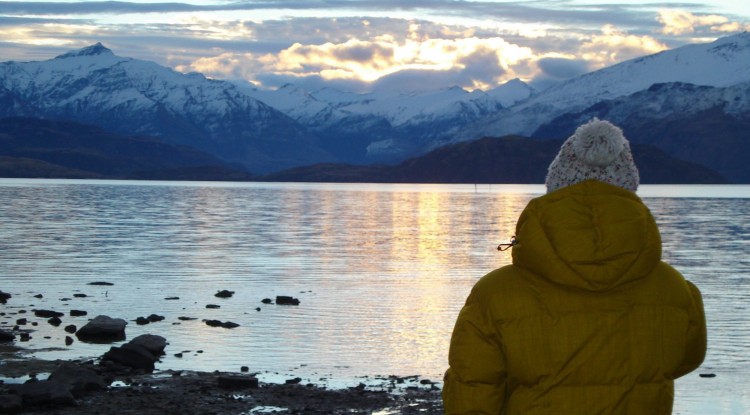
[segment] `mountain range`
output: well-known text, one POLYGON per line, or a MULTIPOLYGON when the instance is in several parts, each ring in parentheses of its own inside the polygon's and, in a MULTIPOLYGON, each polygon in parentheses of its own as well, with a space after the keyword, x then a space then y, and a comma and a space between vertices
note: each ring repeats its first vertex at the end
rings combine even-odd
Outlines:
MULTIPOLYGON (((533 140, 519 136, 507 136, 499 138, 491 137, 446 145, 419 157, 412 158, 393 166, 376 165, 362 166, 335 164, 321 164, 294 168, 262 176, 255 180, 293 182, 337 182, 402 183, 535 184, 544 183, 548 166, 556 156, 562 142, 557 140, 533 140)), ((632 144, 631 149, 640 174, 640 182, 644 184, 721 184, 729 182, 716 172, 701 165, 673 158, 654 146, 643 144, 632 144)))
POLYGON ((128 179, 146 178, 151 179, 232 180, 247 180, 253 177, 237 165, 231 165, 212 155, 188 146, 167 144, 151 137, 131 137, 118 135, 90 125, 66 121, 16 117, 0 118, 0 177, 83 178, 105 179, 109 178, 128 179))
MULTIPOLYGON (((516 136, 483 139, 451 144, 394 165, 355 165, 324 163, 294 168, 262 175, 252 175, 244 171, 241 166, 227 163, 205 152, 187 146, 167 144, 150 137, 128 137, 105 131, 98 127, 73 122, 19 117, 0 118, 0 177, 85 178, 104 179, 175 180, 334 182, 450 183, 542 183, 548 167, 562 143, 556 140, 537 140, 516 136)), ((703 166, 672 158, 651 145, 633 144, 632 149, 643 183, 728 183, 721 175, 703 166)))
MULTIPOLYGON (((249 172, 257 177, 300 166, 344 164, 353 165, 384 164, 394 166, 447 145, 484 138, 519 135, 539 141, 564 139, 579 125, 594 116, 619 124, 632 143, 651 145, 669 156, 689 162, 681 167, 704 165, 734 183, 750 183, 750 171, 743 162, 750 154, 750 142, 746 133, 750 124, 750 33, 741 33, 708 43, 689 45, 617 64, 538 91, 516 79, 489 91, 466 91, 458 87, 436 90, 423 86, 413 91, 376 91, 366 94, 355 94, 328 88, 307 92, 291 84, 271 92, 243 84, 211 79, 197 73, 183 74, 150 62, 120 57, 100 43, 41 62, 0 62, 0 117, 21 117, 52 120, 64 120, 93 125, 104 132, 122 137, 147 137, 173 149, 190 149, 217 160, 213 165, 234 172, 249 172)), ((196 168, 188 164, 164 166, 164 171, 176 168, 196 168)))

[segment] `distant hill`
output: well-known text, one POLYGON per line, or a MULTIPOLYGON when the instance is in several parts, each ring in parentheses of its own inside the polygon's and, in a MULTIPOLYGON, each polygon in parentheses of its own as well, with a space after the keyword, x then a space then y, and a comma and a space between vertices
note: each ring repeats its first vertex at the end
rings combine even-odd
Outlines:
MULTIPOLYGON (((548 167, 558 152, 562 141, 536 140, 515 136, 498 138, 487 137, 479 140, 448 145, 435 150, 421 157, 413 158, 394 166, 359 166, 336 164, 321 164, 291 169, 259 177, 258 180, 271 181, 314 182, 377 182, 412 183, 490 183, 537 184, 544 183, 548 167)), ((713 184, 728 183, 727 179, 714 171, 698 164, 675 159, 652 145, 632 144, 632 150, 643 184, 713 184)))
MULTIPOLYGON (((419 157, 409 159, 397 165, 352 165, 327 163, 295 168, 261 176, 253 175, 192 147, 171 145, 149 137, 127 137, 107 132, 97 127, 72 122, 17 117, 0 119, 0 177, 87 178, 113 179, 250 181, 339 182, 422 183, 511 183, 524 184, 543 183, 548 166, 560 149, 561 140, 536 140, 518 136, 492 137, 447 145, 419 157)), ((672 158, 654 146, 632 143, 634 157, 639 168, 642 183, 728 183, 722 175, 701 165, 672 158)))
POLYGON ((0 119, 0 177, 83 178, 136 178, 159 179, 222 180, 245 180, 251 178, 250 174, 227 164, 213 156, 190 147, 170 145, 149 137, 125 137, 105 131, 97 127, 71 122, 18 117, 0 119))
MULTIPOLYGON (((0 177, 9 178, 58 178, 81 179, 103 179, 107 177, 93 172, 69 168, 36 159, 21 157, 14 157, 0 156, 0 177)), ((3 136, 0 136, 1 141, 3 136)))

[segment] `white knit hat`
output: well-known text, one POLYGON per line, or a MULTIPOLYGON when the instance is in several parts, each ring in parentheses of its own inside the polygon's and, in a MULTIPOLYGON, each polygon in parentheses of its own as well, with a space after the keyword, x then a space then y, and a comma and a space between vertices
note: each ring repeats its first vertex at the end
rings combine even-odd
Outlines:
POLYGON ((621 187, 636 192, 639 182, 639 174, 631 153, 629 143, 623 134, 622 130, 609 122, 595 118, 578 128, 573 135, 566 140, 561 147, 560 151, 549 167, 545 183, 548 193, 567 186, 591 179, 597 180, 621 187))

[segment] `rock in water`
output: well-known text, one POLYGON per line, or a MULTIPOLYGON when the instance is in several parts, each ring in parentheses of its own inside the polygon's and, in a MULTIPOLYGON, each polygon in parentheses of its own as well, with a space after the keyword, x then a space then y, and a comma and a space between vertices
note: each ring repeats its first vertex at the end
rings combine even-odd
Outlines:
POLYGON ((300 300, 296 298, 294 298, 290 296, 277 296, 276 299, 276 304, 279 305, 298 305, 300 304, 300 300))
POLYGON ((76 332, 76 336, 82 341, 98 343, 107 343, 125 339, 125 327, 128 323, 123 319, 113 318, 103 315, 99 315, 82 327, 76 332))
POLYGON ((223 298, 228 298, 233 296, 234 292, 234 291, 225 290, 221 290, 215 294, 216 297, 223 298))

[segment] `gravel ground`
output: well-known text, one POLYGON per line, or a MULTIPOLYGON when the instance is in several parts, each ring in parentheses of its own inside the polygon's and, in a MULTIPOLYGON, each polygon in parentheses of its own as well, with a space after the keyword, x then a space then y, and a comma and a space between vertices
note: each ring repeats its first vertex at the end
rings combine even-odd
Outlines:
MULTIPOLYGON (((84 363, 100 371, 109 387, 87 393, 76 399, 76 405, 23 407, 22 414, 104 414, 108 415, 125 414, 235 415, 272 413, 277 414, 443 414, 439 389, 428 382, 422 383, 413 378, 406 379, 394 377, 384 378, 345 389, 330 389, 325 386, 299 383, 261 383, 256 387, 237 387, 229 389, 219 385, 219 378, 229 376, 252 376, 245 373, 234 373, 174 371, 134 374, 115 374, 105 371, 93 361, 84 363)), ((11 346, 3 346, 0 350, 0 377, 22 379, 31 375, 49 373, 63 362, 23 358, 18 349, 11 346)), ((0 396, 8 393, 4 385, 0 385, 0 396)))

